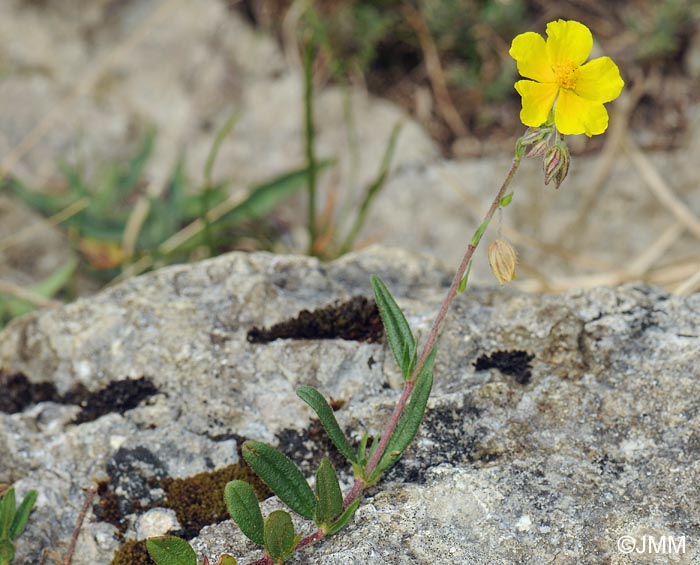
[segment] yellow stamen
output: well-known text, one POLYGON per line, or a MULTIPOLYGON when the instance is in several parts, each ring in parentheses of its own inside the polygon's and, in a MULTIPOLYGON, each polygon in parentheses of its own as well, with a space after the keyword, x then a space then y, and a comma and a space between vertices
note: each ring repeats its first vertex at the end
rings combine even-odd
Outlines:
POLYGON ((574 64, 570 62, 554 65, 553 69, 555 77, 555 82, 562 88, 574 90, 576 85, 576 68, 574 64))

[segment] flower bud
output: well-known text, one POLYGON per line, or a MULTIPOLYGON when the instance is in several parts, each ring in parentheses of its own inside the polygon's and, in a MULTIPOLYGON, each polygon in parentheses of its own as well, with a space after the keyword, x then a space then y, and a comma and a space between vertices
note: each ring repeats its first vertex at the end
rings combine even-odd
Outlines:
POLYGON ((502 285, 506 282, 514 280, 516 275, 515 270, 517 259, 515 251, 511 244, 506 241, 501 239, 497 239, 488 246, 488 257, 490 266, 498 282, 502 285))
POLYGON ((555 184, 555 188, 558 189, 566 177, 568 173, 570 162, 570 156, 568 148, 564 142, 559 142, 552 147, 545 153, 543 161, 544 175, 544 183, 546 185, 553 180, 555 184))
POLYGON ((549 147, 549 142, 546 138, 538 141, 530 146, 529 150, 526 155, 527 158, 533 158, 543 156, 549 147))

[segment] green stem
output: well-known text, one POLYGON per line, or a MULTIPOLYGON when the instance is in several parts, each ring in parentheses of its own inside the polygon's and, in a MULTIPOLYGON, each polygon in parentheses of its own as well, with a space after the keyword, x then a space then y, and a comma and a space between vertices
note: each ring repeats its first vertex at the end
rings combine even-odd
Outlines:
POLYGON ((308 174, 307 178, 308 194, 308 218, 309 244, 309 254, 313 256, 317 237, 316 203, 317 183, 317 162, 315 152, 315 128, 313 112, 313 97, 314 93, 313 76, 313 65, 315 57, 315 50, 311 39, 306 42, 304 53, 304 102, 305 124, 305 146, 308 174))

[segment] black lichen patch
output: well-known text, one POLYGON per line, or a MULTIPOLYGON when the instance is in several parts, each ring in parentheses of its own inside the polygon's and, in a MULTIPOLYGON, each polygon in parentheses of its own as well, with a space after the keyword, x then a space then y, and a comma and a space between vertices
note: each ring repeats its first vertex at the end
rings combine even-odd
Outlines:
POLYGON ((28 407, 39 402, 50 401, 60 402, 60 396, 52 383, 32 383, 23 373, 6 373, 0 371, 0 411, 11 414, 21 412, 28 407))
POLYGON ((492 462, 500 458, 502 454, 489 441, 490 431, 478 423, 482 411, 474 405, 466 405, 461 408, 437 408, 427 411, 416 440, 409 447, 406 453, 389 473, 388 480, 396 480, 413 483, 421 483, 425 481, 425 474, 427 470, 443 464, 460 465, 466 463, 481 465, 492 462))
POLYGON ((299 466, 305 476, 310 476, 314 475, 323 457, 328 457, 336 470, 340 473, 347 469, 348 463, 344 457, 333 444, 319 420, 313 418, 308 429, 299 431, 291 429, 284 430, 277 434, 278 442, 277 449, 281 451, 299 466))
POLYGON ((489 355, 484 354, 477 359, 474 364, 477 371, 484 371, 493 368, 497 369, 504 374, 513 377, 516 382, 522 385, 527 385, 531 378, 531 362, 535 356, 521 350, 513 350, 511 351, 497 351, 489 355))
POLYGON ((114 557, 109 565, 155 565, 155 561, 153 561, 148 553, 146 546, 146 540, 142 540, 138 541, 134 540, 129 540, 116 552, 114 557))
POLYGON ((8 374, 0 371, 0 411, 7 413, 17 413, 36 403, 50 401, 62 404, 71 404, 80 406, 81 410, 73 422, 78 424, 92 421, 108 413, 116 412, 122 414, 126 411, 135 407, 143 400, 159 391, 152 382, 144 377, 111 382, 105 387, 95 392, 91 392, 79 384, 65 395, 59 394, 52 383, 34 383, 21 373, 8 374))
POLYGON ((107 464, 106 469, 109 480, 98 483, 98 494, 100 498, 93 510, 99 520, 110 523, 116 527, 123 533, 128 525, 127 516, 143 509, 154 505, 162 496, 162 491, 153 494, 153 485, 167 476, 167 472, 165 466, 159 458, 145 447, 139 446, 132 449, 122 448, 118 449, 107 464))
POLYGON ((376 303, 362 296, 356 296, 345 302, 331 305, 312 311, 304 310, 296 317, 274 325, 270 328, 262 328, 254 327, 248 333, 247 338, 250 343, 268 343, 277 339, 340 339, 376 343, 381 342, 383 335, 383 328, 380 315, 376 303))
POLYGON ((77 424, 93 421, 100 417, 109 413, 117 413, 122 414, 128 410, 135 408, 142 401, 157 393, 158 390, 151 380, 144 377, 136 379, 128 379, 110 382, 107 386, 97 392, 89 392, 83 389, 76 389, 67 395, 65 402, 80 405, 81 411, 74 420, 77 424))
POLYGON ((259 500, 263 500, 273 494, 241 459, 242 464, 230 465, 221 469, 209 472, 203 472, 184 479, 165 478, 159 482, 159 486, 165 490, 167 500, 160 502, 161 506, 172 508, 175 512, 182 529, 180 535, 188 539, 196 536, 204 526, 220 522, 230 518, 224 500, 224 489, 226 484, 233 480, 243 480, 250 483, 257 493, 259 500))

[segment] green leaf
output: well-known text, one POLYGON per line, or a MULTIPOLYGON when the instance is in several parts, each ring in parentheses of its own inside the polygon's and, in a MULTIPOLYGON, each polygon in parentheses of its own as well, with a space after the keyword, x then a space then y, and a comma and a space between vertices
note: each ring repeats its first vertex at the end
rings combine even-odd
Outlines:
POLYGON ((224 497, 228 511, 234 521, 248 538, 255 543, 260 545, 264 545, 264 524, 260 508, 256 494, 251 485, 247 482, 239 480, 234 480, 226 484, 224 492, 224 497))
POLYGON ((213 142, 206 160, 204 170, 204 176, 206 187, 208 189, 211 185, 211 177, 214 165, 216 161, 222 143, 232 130, 239 116, 238 112, 233 112, 219 130, 213 142))
POLYGON ((242 445, 242 453, 244 458, 257 474, 284 503, 305 518, 314 519, 316 506, 315 496, 298 467, 282 453, 270 446, 261 442, 249 440, 242 445))
POLYGON ((484 233, 488 227, 490 220, 491 219, 487 219, 479 226, 474 234, 470 244, 473 247, 477 247, 484 233))
POLYGON ((14 487, 10 487, 5 493, 0 501, 0 539, 5 539, 9 538, 9 533, 16 509, 16 500, 14 487))
POLYGON ((434 347, 430 353, 417 379, 416 384, 408 404, 394 431, 377 468, 370 479, 370 483, 377 480, 381 474, 390 468, 400 457, 416 436, 425 412, 433 381, 433 365, 437 349, 434 347))
POLYGON ((514 193, 512 191, 504 196, 503 196, 499 202, 499 208, 504 208, 508 206, 511 202, 513 198, 514 193))
POLYGON ((36 501, 38 494, 37 490, 30 490, 25 495, 20 505, 15 514, 9 529, 9 539, 15 539, 24 531, 31 512, 36 501))
POLYGON ((186 540, 173 536, 160 536, 162 537, 149 538, 146 543, 148 552, 157 565, 197 565, 196 553, 186 540))
POLYGON ((458 294, 462 294, 466 289, 472 265, 472 261, 470 260, 467 266, 466 272, 465 273, 459 284, 458 289, 458 294))
POLYGON ((327 532, 327 535, 332 535, 336 533, 346 526, 350 521, 353 518, 354 514, 360 503, 360 499, 359 498, 352 501, 341 515, 330 527, 327 532))
POLYGON ((316 474, 316 490, 318 500, 315 521, 320 528, 325 530, 332 522, 342 512, 343 498, 336 472, 328 458, 324 457, 321 461, 316 474))
POLYGON ((296 394, 314 410, 319 418, 330 439, 337 448, 350 462, 354 463, 358 462, 357 456, 348 441, 345 435, 342 431, 335 417, 332 409, 321 393, 312 387, 303 385, 297 388, 296 394))
POLYGON ((402 372, 404 380, 408 380, 410 376, 410 371, 416 355, 416 346, 414 337, 403 313, 380 278, 372 274, 371 280, 377 305, 381 316, 389 343, 395 358, 402 372))
POLYGON ((276 510, 271 513, 265 522, 264 530, 265 546, 267 552, 275 564, 279 564, 284 562, 296 545, 297 539, 294 534, 294 529, 290 515, 286 511, 280 510, 276 510))
MULTIPOLYGON (((249 195, 239 204, 213 223, 214 225, 227 227, 245 220, 255 220, 264 216, 295 192, 305 186, 309 173, 308 167, 283 175, 251 189, 249 195)), ((330 165, 331 161, 324 161, 317 164, 317 170, 321 170, 330 165)))
POLYGON ((222 554, 219 559, 219 560, 216 565, 237 565, 237 563, 236 559, 232 556, 228 554, 222 554))
MULTIPOLYGON (((70 281, 78 264, 77 258, 70 258, 64 265, 60 267, 46 278, 28 288, 35 293, 46 298, 51 298, 70 281)), ((14 298, 6 300, 6 306, 8 311, 12 317, 17 317, 33 310, 35 306, 20 299, 14 298)))
POLYGON ((9 540, 5 539, 0 539, 0 565, 9 565, 12 561, 14 559, 15 551, 13 544, 9 540))

